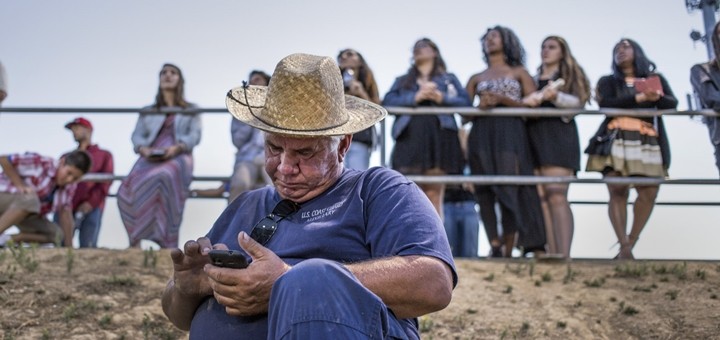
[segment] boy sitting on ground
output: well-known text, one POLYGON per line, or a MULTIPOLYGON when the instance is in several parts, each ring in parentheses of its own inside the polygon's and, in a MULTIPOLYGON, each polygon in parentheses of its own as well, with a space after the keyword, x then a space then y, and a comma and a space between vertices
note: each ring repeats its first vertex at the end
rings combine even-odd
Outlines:
POLYGON ((76 184, 90 168, 91 160, 87 153, 77 150, 64 155, 56 164, 55 159, 34 153, 17 154, 0 156, 0 165, 3 171, 0 175, 0 234, 15 224, 21 232, 12 236, 4 234, 0 235, 0 247, 12 239, 15 243, 24 242, 51 243, 59 244, 61 238, 65 235, 64 245, 72 246, 72 230, 74 223, 72 215, 72 199, 76 184), (60 226, 48 220, 46 215, 51 211, 59 215, 60 226))

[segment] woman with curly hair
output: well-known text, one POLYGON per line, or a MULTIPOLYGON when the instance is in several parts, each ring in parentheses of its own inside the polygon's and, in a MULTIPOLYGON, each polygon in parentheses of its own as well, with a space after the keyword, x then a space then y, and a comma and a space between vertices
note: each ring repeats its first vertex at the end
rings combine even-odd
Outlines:
MULTIPOLYGON (((511 256, 517 232, 519 232, 518 244, 522 247, 524 254, 533 252, 537 257, 545 251, 545 230, 537 190, 534 186, 522 185, 478 185, 475 190, 480 208, 480 213, 491 247, 491 257, 511 256), (498 217, 495 210, 496 202, 500 208, 503 232, 502 239, 498 234, 498 217), (504 254, 501 250, 504 244, 504 254)), ((536 90, 535 84, 524 65, 525 53, 519 40, 513 31, 506 27, 496 26, 489 29, 481 39, 483 54, 489 68, 472 76, 467 83, 466 90, 474 96, 479 97, 479 107, 484 110, 500 107, 523 107, 522 98, 536 90)), ((475 116, 467 117, 473 124, 468 141, 469 164, 472 174, 483 175, 533 175, 533 170, 525 122, 522 117, 496 116, 475 116)))
MULTIPOLYGON (((575 60, 565 39, 558 36, 549 36, 543 40, 541 51, 542 62, 534 79, 539 90, 524 98, 524 102, 531 107, 568 108, 581 109, 590 99, 590 85, 583 69, 575 60)), ((574 176, 580 168, 580 149, 577 124, 572 117, 544 117, 527 120, 527 129, 536 173, 542 176, 574 176)), ((548 235, 554 241, 549 243, 549 251, 569 258, 574 229, 573 215, 567 198, 569 183, 548 183, 538 187, 543 208, 548 235)))

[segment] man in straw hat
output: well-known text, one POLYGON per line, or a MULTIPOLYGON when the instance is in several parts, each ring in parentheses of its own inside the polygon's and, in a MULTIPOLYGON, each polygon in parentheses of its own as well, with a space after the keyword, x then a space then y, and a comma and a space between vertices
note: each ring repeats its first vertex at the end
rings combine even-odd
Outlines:
POLYGON ((206 236, 186 243, 183 251, 175 248, 171 253, 175 271, 162 297, 163 310, 178 328, 190 329, 190 338, 317 339, 418 338, 416 317, 442 309, 449 303, 457 277, 442 222, 427 198, 417 186, 398 173, 385 168, 373 168, 364 172, 343 168, 343 161, 354 133, 366 129, 385 117, 386 111, 378 105, 343 94, 343 85, 339 69, 332 58, 293 53, 279 62, 268 87, 243 85, 231 90, 225 99, 229 110, 237 119, 265 131, 266 170, 274 186, 243 193, 229 205, 206 236), (241 252, 250 264, 244 269, 224 268, 210 264, 209 251, 228 248, 241 252))

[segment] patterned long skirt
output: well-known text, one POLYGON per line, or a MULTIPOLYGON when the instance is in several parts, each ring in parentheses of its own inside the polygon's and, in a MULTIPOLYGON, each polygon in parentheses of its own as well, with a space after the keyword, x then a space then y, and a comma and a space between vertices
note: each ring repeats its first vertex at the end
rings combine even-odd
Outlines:
POLYGON ((142 156, 135 164, 129 175, 124 179, 118 191, 117 200, 121 216, 129 237, 131 246, 137 245, 141 239, 154 241, 164 248, 177 247, 180 225, 182 221, 184 207, 192 177, 193 162, 191 154, 183 154, 161 163, 149 162, 142 156))

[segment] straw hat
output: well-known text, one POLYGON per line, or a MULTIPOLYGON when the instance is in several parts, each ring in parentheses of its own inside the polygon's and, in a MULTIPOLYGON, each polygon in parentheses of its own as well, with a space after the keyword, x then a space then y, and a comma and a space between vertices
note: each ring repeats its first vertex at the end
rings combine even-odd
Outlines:
POLYGON ((351 134, 366 129, 384 118, 387 112, 383 107, 365 100, 352 96, 344 95, 344 88, 339 68, 332 58, 303 54, 293 54, 284 58, 278 63, 268 86, 245 85, 231 89, 227 94, 226 103, 228 109, 235 118, 247 124, 265 131, 273 133, 302 136, 325 136, 351 134))

